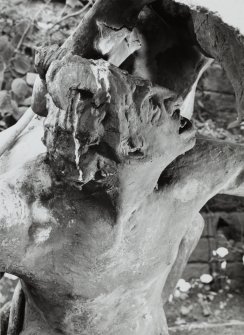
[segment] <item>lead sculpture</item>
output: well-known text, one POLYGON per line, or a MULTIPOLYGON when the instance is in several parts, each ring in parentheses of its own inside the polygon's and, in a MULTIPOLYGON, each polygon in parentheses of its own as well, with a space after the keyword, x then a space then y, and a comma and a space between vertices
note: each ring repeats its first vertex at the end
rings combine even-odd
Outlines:
POLYGON ((213 2, 207 1, 161 0, 156 1, 122 0, 98 0, 68 40, 60 47, 41 48, 36 54, 36 67, 40 76, 35 85, 32 107, 36 117, 30 109, 16 128, 0 133, 3 153, 0 159, 0 270, 20 277, 9 312, 7 307, 2 309, 2 334, 41 335, 53 334, 112 335, 168 335, 163 305, 173 290, 193 249, 201 236, 203 221, 199 211, 210 198, 219 193, 244 196, 243 146, 198 137, 191 124, 196 86, 201 75, 215 57, 224 67, 235 90, 239 115, 238 124, 243 120, 244 56, 243 27, 235 25, 213 2))

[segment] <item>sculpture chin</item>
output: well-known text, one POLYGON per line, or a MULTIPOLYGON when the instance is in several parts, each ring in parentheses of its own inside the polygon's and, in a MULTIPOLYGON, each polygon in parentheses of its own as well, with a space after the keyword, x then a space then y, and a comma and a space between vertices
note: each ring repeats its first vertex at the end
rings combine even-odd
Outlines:
POLYGON ((196 133, 197 133, 195 129, 194 129, 192 125, 192 128, 183 133, 182 135, 184 135, 184 141, 186 142, 186 146, 188 149, 189 150, 193 148, 195 146, 196 142, 196 133))

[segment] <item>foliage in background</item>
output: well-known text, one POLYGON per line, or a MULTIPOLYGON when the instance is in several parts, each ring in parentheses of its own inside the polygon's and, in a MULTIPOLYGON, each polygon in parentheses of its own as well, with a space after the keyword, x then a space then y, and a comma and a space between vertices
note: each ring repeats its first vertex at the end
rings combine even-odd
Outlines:
POLYGON ((0 131, 5 129, 14 124, 24 113, 31 103, 32 88, 36 77, 34 65, 34 56, 36 47, 42 45, 50 45, 54 43, 61 45, 71 32, 77 25, 92 4, 92 1, 67 0, 65 4, 60 2, 20 0, 2 0, 0 6, 0 108, 0 131))

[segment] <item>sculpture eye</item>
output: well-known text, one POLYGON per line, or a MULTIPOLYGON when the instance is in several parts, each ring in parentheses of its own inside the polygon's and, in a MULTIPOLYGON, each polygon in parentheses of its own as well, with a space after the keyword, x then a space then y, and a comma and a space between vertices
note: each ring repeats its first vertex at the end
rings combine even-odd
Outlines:
POLYGON ((161 108, 161 103, 160 103, 158 98, 156 97, 158 96, 153 95, 155 96, 151 96, 149 99, 149 103, 152 108, 152 109, 157 110, 155 109, 161 108))
POLYGON ((164 105, 167 112, 171 112, 170 111, 172 107, 171 107, 174 102, 174 97, 170 96, 172 97, 166 97, 168 98, 164 99, 164 105))
POLYGON ((91 91, 83 89, 77 89, 77 91, 80 95, 80 98, 81 100, 92 99, 94 95, 91 91))

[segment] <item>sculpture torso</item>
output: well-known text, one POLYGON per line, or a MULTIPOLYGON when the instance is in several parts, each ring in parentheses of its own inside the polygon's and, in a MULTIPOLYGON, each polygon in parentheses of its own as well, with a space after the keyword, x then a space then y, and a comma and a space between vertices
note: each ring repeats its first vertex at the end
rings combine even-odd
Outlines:
MULTIPOLYGON (((6 174, 4 180, 11 187, 14 183, 16 197, 22 201, 22 217, 24 221, 21 225, 21 239, 15 243, 22 245, 18 250, 18 258, 11 265, 17 275, 24 280, 23 287, 27 297, 26 328, 23 334, 27 334, 32 312, 36 309, 36 327, 42 327, 43 318, 52 329, 67 334, 148 334, 160 334, 162 323, 161 293, 168 273, 175 259, 180 241, 185 230, 176 235, 179 212, 173 216, 174 206, 163 206, 167 199, 155 192, 147 197, 139 208, 125 221, 116 216, 114 208, 104 194, 96 194, 92 195, 55 181, 52 172, 42 156, 22 167, 27 171, 23 177, 13 180, 11 175, 6 174), (131 309, 124 315, 124 305, 130 305, 131 309), (34 181, 30 185, 29 178, 34 181)), ((17 220, 16 225, 21 224, 17 220)))

